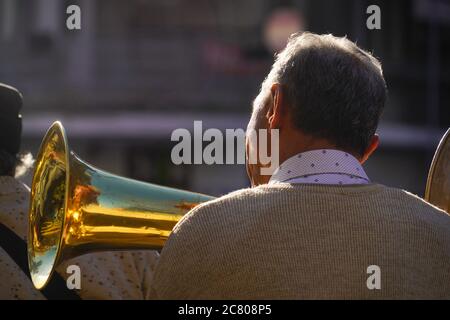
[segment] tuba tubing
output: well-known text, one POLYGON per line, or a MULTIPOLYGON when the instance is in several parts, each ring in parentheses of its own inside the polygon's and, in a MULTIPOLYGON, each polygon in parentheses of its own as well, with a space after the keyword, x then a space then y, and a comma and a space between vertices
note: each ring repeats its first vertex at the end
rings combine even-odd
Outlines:
POLYGON ((28 254, 29 266, 32 282, 37 289, 44 289, 56 267, 64 261, 83 254, 101 251, 145 249, 161 249, 176 223, 191 209, 201 203, 215 198, 197 193, 142 182, 111 174, 89 165, 69 150, 65 131, 61 123, 57 121, 48 130, 42 142, 38 153, 32 182, 29 215, 28 254))

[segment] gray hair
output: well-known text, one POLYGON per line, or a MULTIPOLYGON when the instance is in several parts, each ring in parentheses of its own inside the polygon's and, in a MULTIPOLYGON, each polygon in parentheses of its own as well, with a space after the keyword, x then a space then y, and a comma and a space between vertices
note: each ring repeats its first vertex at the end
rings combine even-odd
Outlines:
POLYGON ((309 33, 291 35, 285 49, 278 54, 270 72, 262 84, 260 93, 254 103, 255 109, 264 105, 272 84, 279 83, 286 94, 296 127, 307 134, 327 139, 343 149, 361 154, 365 151, 377 127, 387 96, 386 84, 383 76, 380 62, 368 52, 361 49, 354 43, 345 37, 336 37, 330 34, 320 35, 309 33))

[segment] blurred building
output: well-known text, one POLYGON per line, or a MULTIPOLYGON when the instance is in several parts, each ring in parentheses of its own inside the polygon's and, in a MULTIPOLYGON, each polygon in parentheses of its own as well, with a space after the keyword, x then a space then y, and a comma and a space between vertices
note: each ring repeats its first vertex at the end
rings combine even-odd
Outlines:
POLYGON ((167 0, 161 1, 139 0, 87 0, 73 1, 51 0, 0 0, 0 81, 17 87, 24 93, 24 150, 36 152, 43 134, 53 120, 60 119, 67 128, 71 146, 83 159, 101 168, 138 179, 219 195, 248 185, 243 165, 173 165, 170 160, 170 152, 175 143, 170 141, 170 133, 177 128, 192 129, 194 120, 203 120, 205 128, 245 128, 252 101, 271 65, 276 44, 290 28, 349 37, 381 59, 389 89, 389 99, 379 132, 382 140, 380 150, 367 163, 367 171, 373 180, 423 194, 428 167, 440 137, 450 122, 450 1, 417 0, 381 1, 349 0, 294 0, 290 1, 260 0, 167 0), (82 31, 69 31, 66 27, 66 6, 77 3, 81 8, 82 31), (366 7, 376 3, 381 9, 381 30, 368 30, 366 26, 366 7))

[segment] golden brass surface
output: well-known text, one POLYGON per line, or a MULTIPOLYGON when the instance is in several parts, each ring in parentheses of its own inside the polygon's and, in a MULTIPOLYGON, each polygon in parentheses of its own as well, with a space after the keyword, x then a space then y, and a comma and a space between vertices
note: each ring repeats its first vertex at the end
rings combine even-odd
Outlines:
POLYGON ((30 273, 34 286, 38 289, 44 288, 58 264, 66 260, 87 253, 101 251, 139 249, 161 249, 176 223, 192 208, 201 203, 214 198, 210 196, 156 185, 125 178, 102 171, 86 163, 69 150, 64 129, 60 122, 55 122, 46 133, 37 156, 31 189, 31 199, 29 217, 28 253, 30 273))
POLYGON ((425 194, 425 200, 449 213, 450 213, 450 127, 442 138, 433 158, 428 175, 425 194))

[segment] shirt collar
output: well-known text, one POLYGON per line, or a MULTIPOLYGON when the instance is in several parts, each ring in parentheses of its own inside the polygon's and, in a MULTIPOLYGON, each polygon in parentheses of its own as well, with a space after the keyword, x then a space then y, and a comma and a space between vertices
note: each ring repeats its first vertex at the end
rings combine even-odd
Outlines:
POLYGON ((287 182, 294 179, 314 175, 345 175, 353 178, 358 178, 369 182, 369 179, 359 161, 350 154, 343 151, 331 149, 319 149, 300 153, 284 161, 275 171, 268 183, 287 182))

